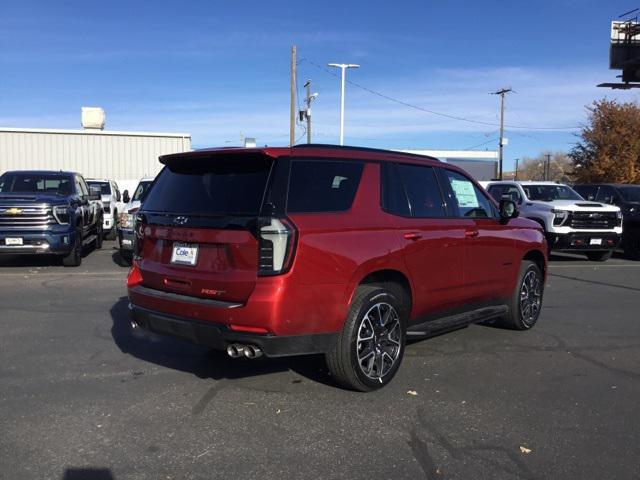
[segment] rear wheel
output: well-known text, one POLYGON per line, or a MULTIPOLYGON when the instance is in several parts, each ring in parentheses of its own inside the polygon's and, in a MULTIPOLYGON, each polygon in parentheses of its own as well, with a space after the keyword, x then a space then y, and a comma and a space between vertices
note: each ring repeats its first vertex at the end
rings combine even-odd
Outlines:
POLYGON ((587 258, 591 261, 602 262, 606 261, 611 258, 612 254, 613 254, 613 250, 608 250, 610 251, 602 251, 586 252, 586 254, 587 258))
POLYGON ((75 232, 75 239, 73 248, 70 253, 63 257, 62 262, 65 267, 77 267, 81 265, 82 261, 82 227, 78 227, 75 232))
POLYGON ((509 311, 503 322, 506 327, 518 330, 526 330, 532 328, 537 321, 542 307, 543 291, 543 278, 540 270, 536 263, 528 260, 522 261, 516 286, 510 302, 509 311))
POLYGON ((104 236, 103 227, 103 220, 101 217, 99 220, 98 218, 98 222, 96 225, 96 232, 95 249, 101 249, 103 244, 103 234, 104 236))
POLYGON ((328 368, 336 381, 343 386, 358 391, 369 391, 380 388, 390 382, 396 373, 403 359, 406 335, 406 326, 405 309, 401 300, 389 290, 379 286, 368 285, 359 287, 356 292, 343 329, 339 335, 333 350, 326 355, 328 368))

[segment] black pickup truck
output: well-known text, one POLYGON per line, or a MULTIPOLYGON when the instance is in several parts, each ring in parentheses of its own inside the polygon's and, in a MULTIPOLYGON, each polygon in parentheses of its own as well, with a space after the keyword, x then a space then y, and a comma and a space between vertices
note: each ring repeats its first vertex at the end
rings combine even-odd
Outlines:
POLYGON ((103 231, 102 208, 99 191, 89 189, 83 177, 79 173, 58 171, 10 171, 0 175, 0 257, 9 254, 52 254, 60 256, 65 266, 80 266, 82 259, 82 251, 84 246, 94 242, 96 250, 102 247, 103 231))

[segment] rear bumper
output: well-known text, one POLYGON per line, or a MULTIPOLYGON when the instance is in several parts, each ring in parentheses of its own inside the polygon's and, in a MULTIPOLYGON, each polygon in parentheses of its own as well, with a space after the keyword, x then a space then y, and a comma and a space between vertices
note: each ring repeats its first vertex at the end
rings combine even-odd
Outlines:
POLYGON ((332 333, 289 336, 281 336, 262 334, 256 334, 232 331, 226 325, 214 323, 207 321, 201 321, 154 311, 130 304, 129 309, 131 318, 134 325, 149 331, 182 339, 218 350, 226 350, 227 346, 233 343, 258 346, 267 357, 275 357, 310 354, 325 353, 332 348, 336 340, 337 334, 332 333))
POLYGON ((547 235, 547 240, 552 250, 573 251, 600 251, 613 250, 619 245, 621 238, 620 234, 608 232, 599 233, 595 232, 587 233, 555 234, 551 233, 547 235), (592 243, 594 241, 600 240, 600 244, 592 243))
POLYGON ((0 233, 0 254, 51 254, 66 255, 71 251, 75 241, 75 232, 56 233, 48 231, 31 231, 9 230, 2 230, 0 233), (17 238, 22 239, 23 245, 7 245, 6 238, 17 238))

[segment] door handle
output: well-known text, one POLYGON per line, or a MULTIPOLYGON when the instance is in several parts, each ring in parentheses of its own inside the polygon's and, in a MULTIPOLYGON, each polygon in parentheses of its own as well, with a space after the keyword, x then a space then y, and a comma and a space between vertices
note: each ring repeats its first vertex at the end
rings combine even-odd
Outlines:
POLYGON ((406 239, 409 240, 414 240, 412 241, 418 240, 422 238, 422 236, 420 233, 414 232, 410 232, 412 233, 406 233, 402 236, 406 239))
POLYGON ((466 230, 465 233, 465 237, 469 237, 471 238, 476 237, 479 235, 479 231, 477 230, 466 230))

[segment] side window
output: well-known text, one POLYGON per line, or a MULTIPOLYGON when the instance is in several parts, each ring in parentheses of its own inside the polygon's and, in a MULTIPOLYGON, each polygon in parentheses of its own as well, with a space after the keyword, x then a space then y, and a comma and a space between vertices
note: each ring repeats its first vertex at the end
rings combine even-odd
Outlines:
POLYGON ((488 192, 496 201, 500 201, 505 190, 505 187, 501 185, 492 185, 488 187, 488 192))
POLYGON ((433 168, 424 166, 405 164, 398 164, 396 168, 401 181, 405 189, 409 204, 410 215, 413 217, 420 217, 424 218, 435 217, 442 217, 446 216, 442 195, 433 168))
POLYGON ((82 177, 77 177, 78 179, 81 190, 83 196, 85 196, 89 195, 89 189, 87 185, 82 177))
POLYGON ((381 197, 382 205, 382 209, 387 212, 395 215, 407 217, 411 216, 411 213, 406 191, 395 164, 385 162, 381 164, 382 186, 382 192, 381 197))
POLYGON ((445 169, 444 172, 452 191, 454 199, 458 208, 459 216, 464 217, 480 218, 485 217, 493 217, 493 209, 490 201, 481 190, 476 187, 473 182, 461 174, 445 169))
POLYGON ((613 188, 608 186, 601 186, 596 197, 596 201, 609 204, 613 204, 615 200, 615 194, 613 188))
POLYGON ((333 212, 345 211, 350 209, 356 194, 364 166, 364 162, 352 161, 332 161, 298 160, 293 159, 291 166, 289 183, 288 204, 287 211, 292 213, 333 212))
POLYGON ((75 193, 80 196, 82 196, 86 194, 83 192, 81 183, 79 178, 78 177, 74 177, 75 185, 75 193))

